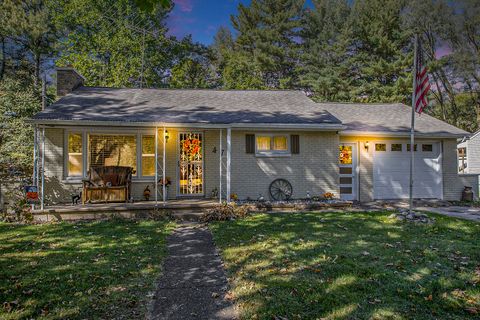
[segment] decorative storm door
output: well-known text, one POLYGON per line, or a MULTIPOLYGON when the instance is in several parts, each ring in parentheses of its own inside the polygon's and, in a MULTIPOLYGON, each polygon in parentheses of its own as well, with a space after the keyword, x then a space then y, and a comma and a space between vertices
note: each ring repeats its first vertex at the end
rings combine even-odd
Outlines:
POLYGON ((339 147, 339 180, 340 198, 344 200, 356 200, 356 187, 355 183, 356 169, 356 159, 355 144, 341 144, 339 147))
POLYGON ((179 195, 204 195, 203 174, 203 133, 179 133, 179 195))

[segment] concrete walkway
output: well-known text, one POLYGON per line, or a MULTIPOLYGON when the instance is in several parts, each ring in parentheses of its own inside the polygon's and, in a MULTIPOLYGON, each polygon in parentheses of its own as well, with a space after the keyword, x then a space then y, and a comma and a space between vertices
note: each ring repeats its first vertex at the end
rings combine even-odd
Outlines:
MULTIPOLYGON (((460 206, 452 206, 449 202, 440 200, 414 200, 414 210, 421 211, 431 212, 447 216, 468 220, 480 222, 480 208, 476 207, 460 206)), ((407 209, 409 205, 408 201, 390 201, 384 200, 386 201, 377 201, 366 203, 357 204, 352 207, 352 211, 358 210, 377 211, 384 210, 407 209)))
POLYGON ((237 319, 234 305, 224 297, 228 288, 228 284, 221 259, 214 245, 212 235, 206 227, 198 224, 190 223, 183 223, 167 238, 168 255, 164 263, 163 274, 159 282, 155 297, 150 319, 237 319))
POLYGON ((439 207, 435 208, 431 207, 417 207, 416 210, 427 211, 432 212, 443 215, 473 221, 480 222, 480 208, 475 207, 455 206, 451 206, 447 207, 439 207))

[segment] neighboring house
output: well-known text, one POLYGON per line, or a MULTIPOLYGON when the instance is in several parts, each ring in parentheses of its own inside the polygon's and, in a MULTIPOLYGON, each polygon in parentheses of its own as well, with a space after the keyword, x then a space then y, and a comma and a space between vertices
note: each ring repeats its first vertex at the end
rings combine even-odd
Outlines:
POLYGON ((480 131, 477 131, 469 137, 466 137, 459 142, 457 146, 458 162, 458 170, 460 173, 471 174, 480 174, 480 131))
MULTIPOLYGON (((218 192, 225 197, 234 193, 241 199, 269 198, 269 185, 276 178, 288 179, 293 188, 293 198, 304 198, 329 192, 344 199, 366 201, 377 199, 408 198, 410 107, 400 104, 357 104, 315 103, 300 91, 185 90, 157 89, 119 89, 82 86, 83 78, 70 68, 60 68, 58 72, 57 90, 61 98, 32 119, 38 131, 45 134, 39 140, 39 150, 45 150, 45 196, 49 203, 69 202, 72 191, 77 193, 90 165, 121 165, 134 167, 132 192, 134 200, 142 200, 145 186, 153 187, 156 177, 168 177, 171 182, 166 198, 210 197, 218 192)), ((464 185, 473 186, 478 195, 478 175, 458 175, 456 150, 457 140, 469 133, 427 115, 416 116, 415 169, 414 198, 460 199, 464 185)))

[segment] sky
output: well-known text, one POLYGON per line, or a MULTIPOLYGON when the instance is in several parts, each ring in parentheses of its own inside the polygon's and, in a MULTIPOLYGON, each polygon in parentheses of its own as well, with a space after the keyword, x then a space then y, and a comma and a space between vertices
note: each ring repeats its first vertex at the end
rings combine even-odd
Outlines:
MULTIPOLYGON (((237 13, 237 8, 240 3, 247 5, 250 3, 250 0, 174 0, 175 5, 167 21, 167 25, 169 29, 169 34, 181 38, 187 35, 191 34, 194 41, 208 45, 212 43, 215 34, 220 26, 225 26, 231 29, 230 16, 237 13)), ((307 0, 307 4, 310 4, 309 0, 307 0)))
POLYGON ((169 29, 169 34, 182 38, 190 33, 194 41, 208 45, 212 43, 215 34, 220 26, 226 26, 231 28, 230 19, 230 14, 236 14, 239 3, 249 4, 250 0, 174 0, 175 5, 167 21, 167 25, 169 29))

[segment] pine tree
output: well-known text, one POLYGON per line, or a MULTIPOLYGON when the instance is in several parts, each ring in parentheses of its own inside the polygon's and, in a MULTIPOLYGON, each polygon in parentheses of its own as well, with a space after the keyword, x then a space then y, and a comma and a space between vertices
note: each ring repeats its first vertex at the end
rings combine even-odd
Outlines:
POLYGON ((252 0, 250 6, 239 5, 238 11, 238 15, 231 18, 233 26, 238 31, 238 36, 236 42, 239 50, 244 51, 250 55, 253 61, 257 64, 261 71, 264 82, 267 87, 279 88, 287 88, 292 86, 295 80, 294 68, 298 59, 297 57, 299 20, 303 9, 304 0, 252 0))
POLYGON ((353 6, 349 21, 354 41, 351 48, 351 56, 348 62, 352 71, 352 89, 350 93, 353 101, 372 102, 408 102, 411 91, 411 79, 412 53, 411 44, 412 34, 409 29, 403 28, 401 18, 401 13, 405 6, 404 1, 392 0, 358 0, 353 6))
POLYGON ((350 12, 350 8, 346 0, 313 0, 314 8, 306 11, 302 19, 302 27, 301 36, 302 42, 301 57, 297 71, 299 75, 299 84, 313 91, 315 99, 329 101, 344 101, 349 100, 350 76, 349 67, 346 63, 348 59, 348 46, 352 42, 346 22, 350 12))

